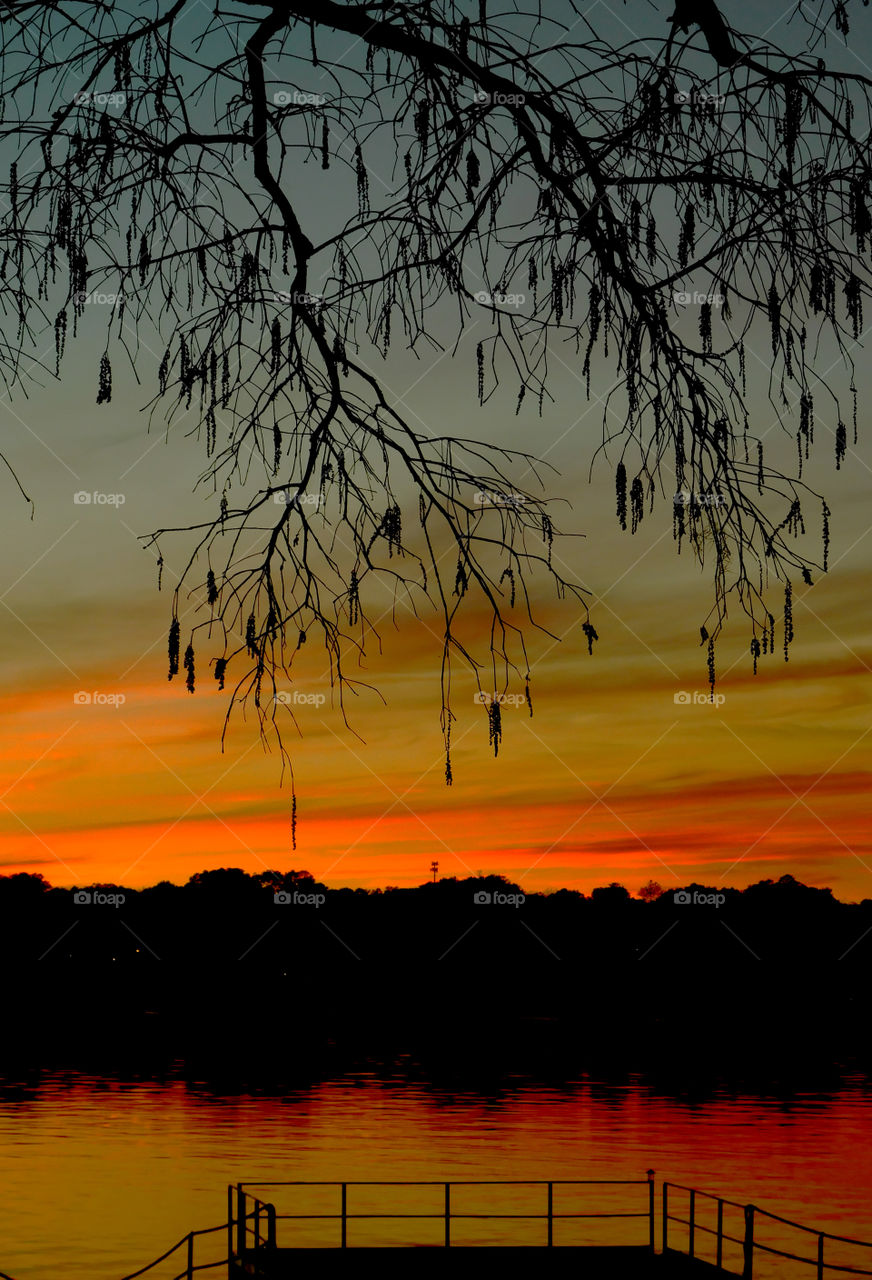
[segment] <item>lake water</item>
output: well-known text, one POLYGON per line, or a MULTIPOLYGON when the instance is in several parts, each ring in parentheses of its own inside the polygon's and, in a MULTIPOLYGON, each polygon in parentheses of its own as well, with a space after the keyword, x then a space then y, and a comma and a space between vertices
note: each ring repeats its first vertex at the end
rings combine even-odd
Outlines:
MULTIPOLYGON (((45 1076, 34 1089, 0 1092, 0 1146, 4 1168, 0 1268, 19 1280, 115 1280, 149 1262, 191 1230, 225 1222, 227 1182, 284 1180, 643 1179, 650 1166, 661 1179, 696 1186, 841 1235, 872 1239, 872 1090, 867 1079, 849 1078, 836 1093, 792 1095, 789 1099, 712 1094, 703 1101, 683 1101, 651 1091, 638 1080, 616 1085, 586 1081, 554 1089, 518 1084, 496 1096, 452 1093, 366 1072, 281 1097, 219 1096, 178 1080, 129 1083, 68 1074, 45 1076)), ((542 1189, 520 1188, 493 1207, 541 1212, 542 1189)), ((198 1247, 197 1262, 219 1257, 225 1237, 218 1232, 198 1247)), ((761 1276, 814 1275, 813 1269, 774 1264, 754 1271, 761 1276)), ((611 1226, 630 1242, 643 1241, 646 1223, 611 1226)), ((162 1280, 183 1270, 183 1253, 150 1274, 162 1280)), ((520 1224, 530 1244, 542 1239, 543 1223, 520 1224)), ((645 1209, 647 1191, 627 1187, 633 1208, 645 1209)), ((491 1227, 473 1223, 474 1239, 486 1239, 491 1227)), ((872 1251, 849 1260, 872 1269, 872 1251)), ((282 1212, 288 1192, 269 1194, 282 1212)), ((351 1232, 379 1229, 351 1223, 351 1232)), ((816 1241, 811 1237, 801 1243, 812 1253, 816 1241)))

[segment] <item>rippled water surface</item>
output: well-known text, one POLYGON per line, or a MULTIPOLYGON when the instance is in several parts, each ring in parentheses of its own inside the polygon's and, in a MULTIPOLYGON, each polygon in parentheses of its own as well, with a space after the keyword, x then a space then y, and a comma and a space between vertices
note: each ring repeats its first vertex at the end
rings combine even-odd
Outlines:
MULTIPOLYGON (((837 1093, 767 1099, 718 1095, 694 1104, 655 1094, 638 1083, 614 1085, 585 1081, 559 1090, 520 1085, 495 1097, 441 1091, 364 1074, 280 1097, 218 1096, 180 1081, 123 1083, 70 1075, 45 1077, 37 1089, 0 1094, 0 1146, 5 1167, 0 1267, 18 1280, 116 1280, 150 1261, 189 1231, 226 1221, 226 1184, 237 1181, 442 1179, 643 1179, 650 1166, 660 1179, 693 1185, 841 1235, 872 1239, 872 1094, 866 1081, 848 1081, 837 1093)), ((473 1213, 482 1204, 512 1212, 541 1212, 542 1189, 518 1188, 495 1201, 456 1200, 456 1208, 473 1213)), ((359 1241, 394 1238, 389 1227, 362 1223, 349 1226, 359 1241)), ((226 1239, 219 1233, 198 1243, 197 1262, 219 1257, 226 1239)), ((485 1241, 499 1224, 457 1223, 457 1235, 485 1241)), ((532 1221, 510 1228, 531 1244, 543 1236, 543 1223, 532 1221)), ((422 1189, 413 1208, 442 1211, 437 1189, 422 1189)), ((634 1241, 643 1239, 646 1223, 642 1220, 609 1227, 634 1241)), ((181 1252, 150 1274, 164 1280, 184 1269, 181 1252)), ((633 1209, 646 1207, 645 1186, 622 1191, 633 1209)), ((290 1190, 269 1192, 280 1212, 294 1209, 290 1190)), ((815 1274, 812 1269, 790 1270, 761 1266, 759 1275, 815 1274)), ((728 1230, 741 1230, 740 1213, 727 1209, 728 1230)), ((872 1269, 872 1250, 847 1260, 872 1269)), ((617 1203, 602 1191, 597 1209, 617 1203)), ((791 1238, 813 1252, 816 1239, 791 1238)), ((561 1204, 567 1212, 576 1206, 567 1193, 561 1204)), ((439 1224, 423 1222, 418 1228, 425 1234, 439 1224)), ((676 1214, 687 1208, 675 1195, 676 1214)))

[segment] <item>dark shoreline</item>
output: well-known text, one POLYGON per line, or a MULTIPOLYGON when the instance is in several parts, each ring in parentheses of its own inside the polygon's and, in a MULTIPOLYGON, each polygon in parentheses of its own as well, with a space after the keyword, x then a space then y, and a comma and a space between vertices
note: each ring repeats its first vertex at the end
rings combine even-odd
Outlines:
POLYGON ((326 889, 298 874, 291 880, 301 904, 274 901, 278 888, 230 871, 208 873, 184 887, 166 885, 126 894, 123 905, 75 904, 73 891, 40 888, 33 877, 0 877, 0 953, 5 974, 0 1072, 25 1076, 41 1067, 158 1072, 183 1059, 188 1075, 236 1088, 277 1089, 347 1074, 363 1061, 401 1063, 401 1073, 437 1084, 492 1088, 515 1076, 558 1083, 586 1073, 603 1079, 632 1070, 665 1080, 670 1088, 706 1090, 718 1081, 765 1090, 827 1086, 842 1073, 872 1071, 872 901, 848 905, 788 878, 726 893, 722 905, 676 903, 672 894, 644 903, 614 885, 585 898, 570 892, 526 896, 520 906, 478 902, 476 896, 521 893, 505 880, 444 881, 415 890, 376 892, 326 889))

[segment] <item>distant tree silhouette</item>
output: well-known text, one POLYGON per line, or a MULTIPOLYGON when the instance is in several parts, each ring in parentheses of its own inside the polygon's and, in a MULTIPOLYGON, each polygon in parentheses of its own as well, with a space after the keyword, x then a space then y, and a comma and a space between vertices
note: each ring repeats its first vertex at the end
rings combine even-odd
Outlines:
POLYGON ((6 876, 0 876, 0 893, 4 893, 12 899, 20 901, 28 900, 35 901, 40 899, 51 887, 42 874, 21 872, 6 876))
POLYGON ((617 882, 611 882, 609 885, 592 889, 591 900, 597 905, 610 906, 622 905, 632 900, 627 888, 617 882))
POLYGON ((272 891, 291 890, 305 886, 307 890, 316 883, 314 878, 310 872, 303 870, 291 870, 286 872, 266 871, 256 874, 253 878, 259 884, 272 891))
POLYGON ((751 899, 770 900, 792 910, 806 905, 825 909, 827 904, 834 901, 832 888, 808 886, 800 882, 791 874, 784 874, 777 881, 765 879, 749 887, 744 893, 751 899))
POLYGON ((217 894, 231 894, 238 889, 252 887, 258 882, 241 868, 216 868, 193 873, 188 882, 189 886, 196 889, 204 889, 217 894))
POLYGON ((650 880, 638 890, 638 895, 641 900, 645 902, 651 902, 657 900, 663 893, 663 888, 659 883, 653 880, 650 880))

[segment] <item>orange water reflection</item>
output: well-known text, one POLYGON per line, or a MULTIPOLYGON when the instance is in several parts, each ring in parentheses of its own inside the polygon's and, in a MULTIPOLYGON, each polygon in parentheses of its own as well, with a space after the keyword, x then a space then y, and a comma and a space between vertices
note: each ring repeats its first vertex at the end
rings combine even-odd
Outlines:
MULTIPOLYGON (((233 1181, 412 1179, 528 1179, 642 1178, 650 1165, 661 1178, 713 1190, 738 1202, 752 1201, 784 1216, 841 1234, 871 1238, 872 1164, 868 1156, 872 1097, 867 1082, 852 1078, 838 1093, 794 1095, 790 1100, 717 1095, 699 1103, 655 1095, 637 1082, 621 1085, 586 1083, 554 1090, 524 1086, 498 1097, 449 1093, 364 1074, 283 1097, 218 1097, 179 1082, 126 1084, 71 1076, 46 1078, 40 1088, 0 1101, 0 1146, 5 1152, 7 1194, 1 1266, 21 1280, 113 1280, 152 1259, 192 1228, 212 1226, 224 1220, 226 1183, 233 1181)), ((521 1189, 506 1201, 507 1208, 526 1205, 535 1194, 521 1189)), ((785 1268, 762 1267, 755 1275, 787 1275, 785 1268)), ((645 1226, 627 1225, 634 1242, 645 1226)))

